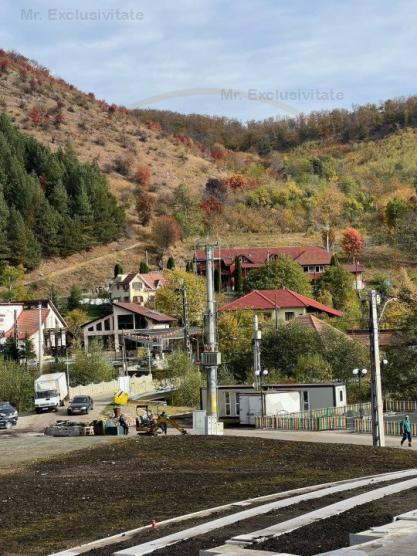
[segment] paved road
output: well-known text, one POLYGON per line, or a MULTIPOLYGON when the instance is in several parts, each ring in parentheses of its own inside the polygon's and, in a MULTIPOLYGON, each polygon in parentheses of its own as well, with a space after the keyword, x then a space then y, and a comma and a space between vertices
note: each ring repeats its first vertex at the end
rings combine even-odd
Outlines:
MULTIPOLYGON (((37 414, 35 412, 19 417, 16 427, 14 429, 15 431, 38 432, 43 432, 46 427, 55 423, 55 421, 62 419, 67 419, 73 421, 91 421, 97 418, 101 415, 105 408, 113 399, 108 396, 100 398, 94 398, 94 409, 87 415, 79 415, 67 416, 67 407, 60 407, 57 412, 48 412, 37 414)), ((109 416, 111 413, 109 410, 109 416)))
MULTIPOLYGON (((239 428, 233 429, 226 428, 224 432, 225 436, 245 436, 267 438, 294 441, 350 444, 367 445, 372 446, 372 437, 368 434, 357 434, 346 431, 328 431, 316 432, 294 431, 282 431, 264 430, 239 428)), ((391 447, 409 450, 408 446, 400 447, 400 437, 386 436, 386 446, 391 447)), ((416 438, 411 449, 415 450, 417 447, 417 440, 416 438)))

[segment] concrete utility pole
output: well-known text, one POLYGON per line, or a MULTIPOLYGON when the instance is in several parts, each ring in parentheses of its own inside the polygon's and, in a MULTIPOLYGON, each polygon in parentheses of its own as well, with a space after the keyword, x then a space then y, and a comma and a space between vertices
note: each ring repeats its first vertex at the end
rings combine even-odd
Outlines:
POLYGON ((188 307, 187 292, 185 283, 183 283, 181 287, 182 301, 182 316, 184 335, 184 348, 187 355, 191 360, 191 347, 189 325, 189 318, 188 307))
POLYGON ((39 302, 38 307, 38 326, 39 330, 38 339, 38 347, 39 355, 38 353, 39 368, 39 372, 40 376, 42 374, 43 364, 43 339, 42 318, 42 304, 43 303, 39 302))
POLYGON ((260 352, 261 332, 258 326, 258 319, 257 315, 254 315, 253 322, 253 357, 254 377, 255 389, 260 391, 261 377, 261 369, 260 352))
POLYGON ((371 366, 371 400, 372 422, 372 428, 373 446, 385 447, 385 438, 383 412, 383 404, 381 378, 379 343, 378 312, 377 308, 378 302, 378 296, 376 290, 371 290, 369 297, 369 308, 370 312, 369 317, 370 344, 371 366))
POLYGON ((216 318, 215 313, 214 290, 213 261, 213 246, 206 244, 206 267, 207 289, 207 331, 206 346, 205 350, 202 354, 202 363, 207 369, 207 412, 208 416, 217 418, 217 368, 220 363, 220 354, 218 351, 216 337, 216 318))

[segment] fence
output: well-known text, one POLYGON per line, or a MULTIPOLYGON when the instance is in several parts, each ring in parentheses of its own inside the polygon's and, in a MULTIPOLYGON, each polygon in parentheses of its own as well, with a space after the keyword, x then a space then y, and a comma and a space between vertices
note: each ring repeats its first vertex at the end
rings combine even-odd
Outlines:
POLYGON ((371 402, 362 402, 364 403, 351 404, 343 406, 335 407, 329 407, 303 411, 299 412, 293 412, 285 415, 282 417, 288 417, 304 419, 304 418, 327 417, 345 415, 349 413, 363 415, 369 414, 371 411, 371 402))
POLYGON ((395 400, 387 399, 389 400, 384 400, 384 411, 410 412, 417 411, 417 401, 413 401, 395 400))
POLYGON ((320 416, 304 417, 292 416, 292 414, 287 416, 273 416, 255 417, 255 424, 256 428, 293 431, 312 431, 335 430, 345 430, 347 427, 347 418, 344 416, 320 416))
MULTIPOLYGON (((396 436, 400 436, 402 433, 401 421, 384 421, 384 429, 386 435, 396 436)), ((361 433, 372 433, 372 421, 369 419, 354 419, 354 432, 361 433)), ((417 424, 413 423, 411 424, 412 430, 412 436, 417 436, 417 424)))

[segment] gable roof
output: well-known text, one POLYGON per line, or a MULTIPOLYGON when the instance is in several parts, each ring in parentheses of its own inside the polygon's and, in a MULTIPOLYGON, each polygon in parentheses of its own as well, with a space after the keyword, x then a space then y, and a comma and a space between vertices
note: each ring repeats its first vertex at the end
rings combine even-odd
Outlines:
POLYGON ((326 331, 332 331, 340 334, 344 334, 343 332, 334 327, 328 323, 318 318, 314 314, 308 313, 303 315, 299 315, 287 323, 288 325, 297 324, 301 325, 305 327, 315 330, 318 334, 326 331))
MULTIPOLYGON (((29 338, 36 333, 39 329, 39 309, 24 309, 20 314, 17 319, 16 324, 18 333, 17 334, 17 339, 22 340, 27 337, 29 338)), ((45 322, 51 310, 47 308, 43 308, 41 311, 41 320, 42 324, 45 322)), ((6 332, 5 336, 9 337, 13 336, 14 332, 14 325, 6 332)))
POLYGON ((129 272, 125 277, 125 278, 120 281, 120 284, 124 286, 128 286, 133 279, 135 278, 138 273, 136 272, 129 272))
POLYGON ((220 312, 249 309, 269 311, 278 308, 309 308, 317 311, 326 313, 332 316, 342 316, 342 312, 327 306, 317 301, 285 288, 276 290, 254 290, 246 295, 227 304, 220 308, 220 312))
MULTIPOLYGON (((259 248, 255 247, 251 248, 214 248, 214 258, 220 259, 228 266, 233 263, 237 256, 241 256, 247 259, 246 266, 261 266, 270 258, 274 256, 285 255, 302 265, 314 264, 321 265, 326 265, 330 264, 332 253, 327 251, 324 247, 316 246, 309 246, 305 247, 273 247, 259 248)), ((197 261, 205 261, 206 257, 205 250, 196 250, 195 257, 197 261)))
POLYGON ((118 302, 114 301, 113 304, 114 306, 122 308, 135 314, 138 314, 145 317, 157 322, 171 322, 176 320, 174 317, 152 310, 146 307, 140 305, 136 303, 122 302, 118 302))
POLYGON ((162 272, 154 271, 156 272, 152 272, 141 274, 139 274, 139 276, 145 283, 149 289, 153 290, 157 289, 160 283, 164 283, 164 273, 162 272))

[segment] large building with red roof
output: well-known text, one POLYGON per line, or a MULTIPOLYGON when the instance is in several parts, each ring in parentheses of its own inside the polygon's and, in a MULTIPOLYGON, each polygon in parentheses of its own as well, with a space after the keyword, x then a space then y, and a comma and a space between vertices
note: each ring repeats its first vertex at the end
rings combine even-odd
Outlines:
MULTIPOLYGON (((215 268, 221 268, 222 289, 234 290, 235 283, 236 261, 240 259, 244 279, 250 271, 261 267, 268 262, 280 256, 285 255, 299 264, 312 280, 317 280, 330 265, 333 254, 321 246, 311 246, 307 247, 272 247, 260 248, 256 247, 250 248, 222 248, 218 247, 214 249, 215 268)), ((360 263, 343 265, 352 275, 352 288, 363 289, 363 274, 364 268, 360 263)), ((206 259, 205 250, 196 250, 194 254, 194 264, 199 275, 206 275, 206 259)))
POLYGON ((324 314, 333 317, 342 317, 342 312, 327 306, 315 300, 285 288, 276 290, 255 290, 221 307, 219 312, 226 312, 242 310, 252 310, 256 313, 266 316, 278 322, 287 322, 307 313, 324 314))

